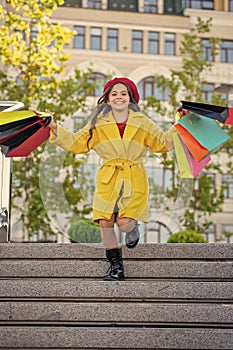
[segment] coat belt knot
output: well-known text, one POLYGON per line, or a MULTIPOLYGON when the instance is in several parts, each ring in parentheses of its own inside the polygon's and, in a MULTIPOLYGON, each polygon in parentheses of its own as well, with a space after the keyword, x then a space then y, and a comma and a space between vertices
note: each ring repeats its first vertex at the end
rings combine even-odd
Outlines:
POLYGON ((139 164, 128 160, 109 160, 111 161, 106 161, 102 166, 107 170, 101 180, 101 182, 105 184, 109 183, 109 182, 115 173, 117 172, 117 180, 122 182, 123 187, 122 188, 122 196, 123 198, 128 197, 130 197, 132 193, 132 172, 131 167, 134 166, 138 166, 140 163, 139 164))

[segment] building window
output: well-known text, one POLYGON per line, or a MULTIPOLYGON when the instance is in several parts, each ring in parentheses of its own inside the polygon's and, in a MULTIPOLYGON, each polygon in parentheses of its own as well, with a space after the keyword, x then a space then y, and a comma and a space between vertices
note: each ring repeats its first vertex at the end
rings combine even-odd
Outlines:
POLYGON ((213 47, 213 43, 211 42, 207 39, 203 39, 202 41, 203 51, 202 57, 205 61, 206 60, 210 62, 213 62, 214 60, 213 53, 212 55, 213 47))
POLYGON ((202 89, 202 97, 205 102, 209 102, 210 103, 212 102, 212 98, 214 93, 214 84, 206 83, 208 84, 202 84, 201 91, 202 89))
POLYGON ((225 188, 224 193, 224 197, 228 199, 233 199, 233 175, 231 174, 223 174, 222 177, 222 184, 225 188))
POLYGON ((102 7, 102 0, 88 0, 87 4, 87 8, 101 9, 102 7))
POLYGON ((169 101, 169 97, 170 95, 169 90, 168 88, 164 89, 162 87, 158 87, 156 81, 154 77, 148 77, 139 82, 138 87, 139 92, 142 99, 145 99, 152 96, 159 100, 165 101, 169 101))
POLYGON ((103 90, 104 86, 107 81, 107 77, 104 75, 100 73, 93 73, 89 80, 95 84, 95 87, 92 96, 96 96, 97 97, 102 96, 103 92, 103 90))
POLYGON ((74 35, 74 48, 77 49, 84 49, 85 47, 85 27, 79 26, 75 26, 74 29, 75 30, 77 34, 74 35))
POLYGON ((92 27, 91 29, 91 33, 90 48, 93 50, 101 50, 102 46, 102 32, 101 28, 96 27, 92 27))
POLYGON ((148 53, 151 54, 159 54, 159 33, 157 32, 149 32, 148 37, 148 53))
POLYGON ((166 243, 168 239, 172 233, 170 229, 164 224, 158 221, 152 221, 146 226, 146 230, 145 234, 146 240, 144 243, 166 243))
POLYGON ((165 43, 165 47, 164 51, 165 50, 164 54, 167 55, 174 56, 175 54, 175 34, 173 33, 165 33, 165 38, 164 36, 165 43))
POLYGON ((226 63, 233 63, 233 41, 221 41, 220 46, 221 62, 226 63))
POLYGON ((68 7, 72 7, 81 8, 82 6, 82 0, 65 0, 64 4, 62 6, 68 7))
POLYGON ((222 236, 223 240, 227 243, 233 243, 233 225, 222 225, 222 236))
POLYGON ((233 12, 233 0, 229 0, 229 11, 232 12, 233 12))
POLYGON ((123 11, 134 12, 138 12, 138 1, 136 0, 126 0, 128 1, 122 0, 108 0, 108 10, 123 11))
POLYGON ((210 10, 214 10, 214 0, 183 0, 182 3, 183 10, 185 8, 202 9, 210 10))
POLYGON ((179 15, 183 14, 182 3, 182 1, 180 0, 175 0, 177 1, 171 0, 164 0, 164 13, 170 15, 179 15))
POLYGON ((143 51, 143 32, 141 31, 133 31, 132 34, 132 52, 137 53, 142 53, 143 51))
POLYGON ((206 228, 204 233, 203 234, 204 237, 207 243, 216 243, 217 239, 216 238, 216 225, 213 224, 211 225, 207 228, 206 228))
POLYGON ((157 13, 158 11, 158 1, 156 0, 145 0, 144 3, 144 12, 147 13, 157 13))
POLYGON ((116 29, 107 29, 107 50, 110 51, 118 51, 118 30, 116 29))

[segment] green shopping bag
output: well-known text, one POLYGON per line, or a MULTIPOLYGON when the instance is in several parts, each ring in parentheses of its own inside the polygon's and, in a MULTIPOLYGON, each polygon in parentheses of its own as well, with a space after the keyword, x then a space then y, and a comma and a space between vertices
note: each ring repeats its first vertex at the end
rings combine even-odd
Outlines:
POLYGON ((203 159, 199 161, 196 161, 189 150, 188 149, 179 136, 177 132, 173 134, 173 139, 176 156, 176 158, 181 178, 195 178, 201 171, 210 161, 211 160, 210 156, 208 156, 203 159))
POLYGON ((199 119, 194 113, 190 112, 189 115, 189 119, 185 117, 180 118, 178 122, 174 125, 178 132, 180 136, 196 160, 199 161, 206 156, 211 154, 214 152, 227 141, 230 139, 229 135, 213 120, 203 116, 199 119), (201 153, 201 149, 206 150, 205 154, 201 153), (200 147, 196 147, 198 143, 200 147))

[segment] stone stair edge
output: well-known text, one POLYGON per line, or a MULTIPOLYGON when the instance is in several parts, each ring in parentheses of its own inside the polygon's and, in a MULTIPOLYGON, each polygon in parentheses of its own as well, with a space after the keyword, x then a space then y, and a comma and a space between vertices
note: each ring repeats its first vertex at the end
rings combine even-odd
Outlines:
MULTIPOLYGON (((173 279, 177 278, 215 280, 226 280, 233 279, 233 261, 211 261, 189 260, 144 260, 140 259, 134 260, 126 259, 124 263, 126 277, 135 278, 162 279, 169 278, 173 279)), ((102 277, 106 272, 109 266, 108 262, 102 259, 95 260, 67 259, 30 259, 2 259, 0 265, 0 278, 75 278, 95 278, 102 277)))
POLYGON ((82 302, 77 303, 73 302, 65 302, 57 301, 52 303, 47 301, 42 302, 38 301, 23 301, 20 303, 17 301, 0 301, 0 309, 1 307, 0 320, 1 324, 11 324, 15 322, 22 323, 28 323, 58 325, 62 323, 71 323, 76 325, 85 323, 120 324, 131 324, 158 325, 164 324, 171 325, 180 324, 195 325, 202 324, 204 326, 217 324, 228 327, 233 325, 233 304, 197 303, 171 303, 167 302, 151 303, 135 302, 113 301, 102 302, 98 301, 82 302), (124 317, 121 316, 124 312, 124 317))
POLYGON ((233 282, 207 282, 197 281, 193 282, 187 281, 181 281, 145 280, 141 281, 137 280, 129 280, 117 282, 108 282, 100 280, 79 280, 75 278, 71 279, 19 279, 15 280, 0 279, 0 299, 9 300, 18 300, 27 299, 34 300, 74 300, 144 300, 152 301, 159 300, 173 300, 177 302, 179 300, 189 300, 210 301, 226 301, 232 303, 232 298, 233 282))
POLYGON ((233 329, 215 329, 211 328, 207 329, 195 328, 163 328, 157 327, 154 328, 114 327, 36 327, 4 327, 0 328, 0 337, 2 340, 0 348, 5 350, 9 348, 20 349, 38 349, 38 344, 40 344, 40 349, 47 349, 54 348, 59 349, 63 348, 72 349, 119 349, 141 349, 197 349, 204 350, 202 349, 232 350, 232 343, 233 329))
MULTIPOLYGON (((210 259, 225 260, 233 260, 233 244, 222 244, 208 243, 202 244, 198 243, 178 244, 155 244, 139 244, 135 249, 131 250, 127 249, 123 244, 123 259, 202 259, 206 260, 210 259)), ((0 259, 12 259, 16 258, 20 259, 31 259, 35 258, 40 259, 46 259, 50 257, 54 259, 74 259, 78 258, 83 259, 98 259, 105 258, 105 251, 102 245, 94 244, 81 244, 77 243, 73 244, 69 243, 0 243, 0 259)))

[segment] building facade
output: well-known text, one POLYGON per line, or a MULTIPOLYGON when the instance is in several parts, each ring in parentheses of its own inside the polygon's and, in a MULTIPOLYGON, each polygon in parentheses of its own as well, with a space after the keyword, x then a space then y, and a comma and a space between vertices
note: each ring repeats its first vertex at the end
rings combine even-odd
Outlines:
MULTIPOLYGON (((209 103, 215 90, 219 91, 227 95, 229 105, 233 105, 233 1, 226 0, 204 1, 134 0, 125 1, 117 0, 91 0, 67 0, 64 5, 54 12, 54 21, 58 21, 76 32, 73 41, 66 48, 71 54, 71 58, 68 64, 66 74, 72 75, 75 68, 85 71, 90 66, 94 73, 94 79, 100 82, 100 87, 95 92, 95 96, 101 95, 102 88, 109 75, 118 76, 127 76, 137 84, 142 100, 149 96, 156 96, 166 103, 167 95, 157 87, 154 76, 159 73, 169 78, 171 69, 177 70, 181 69, 182 59, 179 47, 184 34, 191 31, 194 27, 198 17, 205 21, 212 17, 212 25, 209 32, 202 37, 205 57, 213 63, 212 72, 206 72, 205 78, 207 82, 202 88, 205 101, 209 103), (211 55, 211 48, 210 37, 220 37, 220 54, 213 59, 211 55)), ((217 188, 223 183, 227 184, 223 212, 212 216, 213 224, 205 235, 208 242, 232 242, 233 238, 224 236, 224 232, 233 232, 233 174, 210 174, 214 179, 214 183, 217 188)), ((159 211, 151 208, 151 221, 145 229, 145 241, 165 242, 170 233, 180 228, 176 223, 177 211, 168 212, 160 207, 159 211)), ((147 164, 147 170, 150 177, 155 178, 158 185, 169 186, 169 173, 166 179, 156 163, 150 160, 147 164)), ((224 164, 227 160, 227 155, 221 153, 221 160, 224 164)), ((159 116, 152 115, 156 122, 160 123, 159 116)), ((173 115, 167 122, 172 121, 173 115)))
MULTIPOLYGON (((71 55, 65 72, 66 76, 73 76, 75 68, 85 71, 91 68, 93 72, 93 79, 99 82, 99 86, 90 100, 90 104, 94 104, 97 97, 101 95, 103 86, 109 75, 114 76, 127 76, 136 83, 142 100, 150 96, 155 96, 165 103, 168 99, 167 93, 158 88, 154 77, 158 73, 170 78, 171 70, 179 70, 182 66, 182 58, 180 50, 180 46, 184 34, 193 30, 199 16, 204 21, 212 18, 212 25, 209 32, 202 36, 205 57, 213 63, 212 71, 205 71, 205 79, 207 83, 202 86, 202 91, 206 102, 210 102, 214 91, 220 91, 226 95, 229 105, 233 105, 233 0, 176 0, 130 0, 126 1, 118 0, 67 0, 53 13, 53 21, 61 23, 75 32, 74 38, 65 48, 71 55), (219 53, 214 59, 211 55, 211 46, 210 37, 220 37, 220 48, 219 53)), ((226 184, 225 199, 222 213, 212 215, 213 224, 206 233, 207 242, 233 242, 233 236, 225 237, 224 232, 233 232, 233 174, 220 174, 216 172, 209 175, 213 177, 214 186, 219 187, 222 183, 226 184)), ((154 208, 152 198, 150 223, 144 227, 144 242, 155 242, 164 243, 170 234, 181 229, 177 220, 178 215, 182 215, 182 208, 175 207, 172 211, 165 210, 171 203, 165 203, 158 209, 154 208)), ((149 159, 147 163, 147 170, 150 178, 155 180, 155 185, 165 188, 169 186, 171 175, 168 171, 165 175, 156 161, 149 159)), ((93 154, 91 154, 88 165, 94 173, 98 164, 93 154)), ((223 164, 228 161, 227 154, 222 154, 215 157, 220 157, 223 164)), ((152 113, 151 117, 159 124, 161 120, 160 116, 152 113)), ((174 121, 174 115, 165 119, 168 123, 174 121)), ((83 115, 77 114, 77 119, 83 115)))

